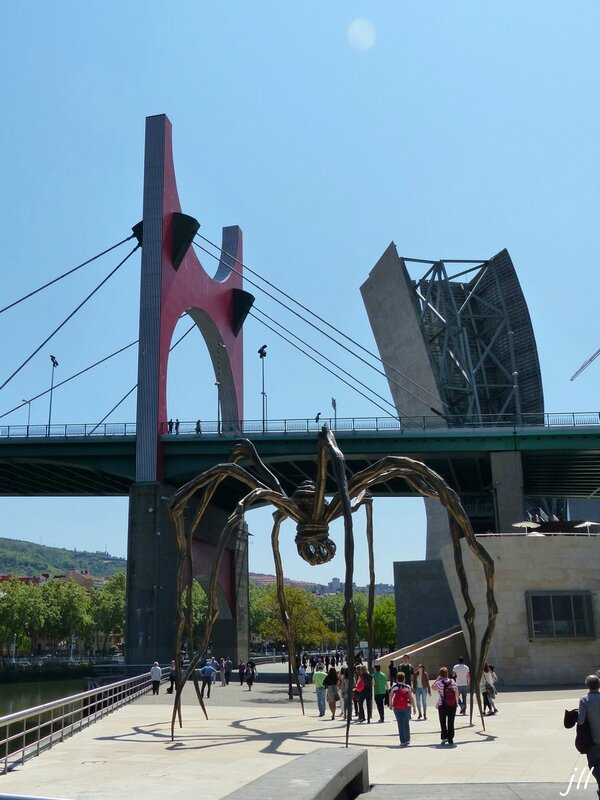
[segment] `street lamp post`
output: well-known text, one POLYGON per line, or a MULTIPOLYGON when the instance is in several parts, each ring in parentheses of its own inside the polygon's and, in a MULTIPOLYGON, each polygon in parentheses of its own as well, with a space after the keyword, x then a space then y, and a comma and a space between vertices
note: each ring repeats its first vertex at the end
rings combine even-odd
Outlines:
POLYGON ((59 365, 57 360, 54 355, 50 355, 51 363, 52 363, 51 382, 49 404, 48 432, 48 435, 50 435, 51 418, 52 410, 53 390, 54 384, 54 372, 55 368, 59 365))
POLYGON ((337 404, 336 399, 332 397, 331 402, 332 408, 334 412, 334 430, 337 430, 337 404))
POLYGON ((261 361, 262 383, 262 432, 266 433, 267 406, 267 400, 265 390, 265 364, 267 345, 265 344, 259 348, 258 353, 261 361))
POLYGON ((31 409, 31 400, 29 400, 22 398, 22 402, 26 403, 28 407, 27 426, 27 437, 29 434, 30 421, 31 409))
POLYGON ((15 664, 16 662, 16 653, 17 639, 16 634, 17 633, 13 634, 12 653, 12 663, 15 664))
POLYGON ((215 381, 215 385, 217 388, 217 433, 220 434, 221 430, 221 404, 220 389, 221 385, 219 380, 215 381))

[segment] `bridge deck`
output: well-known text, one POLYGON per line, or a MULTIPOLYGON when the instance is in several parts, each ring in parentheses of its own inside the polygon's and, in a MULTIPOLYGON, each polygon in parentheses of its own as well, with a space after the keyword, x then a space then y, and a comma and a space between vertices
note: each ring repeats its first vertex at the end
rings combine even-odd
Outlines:
MULTIPOLYGON (((489 492, 491 480, 490 452, 508 450, 521 452, 526 495, 545 497, 594 497, 600 495, 600 424, 546 427, 449 428, 430 430, 344 430, 335 432, 347 460, 349 473, 353 474, 387 455, 403 455, 422 460, 439 473, 463 496, 489 492)), ((135 467, 135 435, 107 435, 70 435, 46 437, 11 436, 0 439, 0 496, 77 496, 127 495, 134 481, 135 467)), ((291 492, 300 481, 313 477, 317 451, 316 430, 284 433, 256 433, 250 436, 263 460, 275 471, 287 492, 291 492)), ((236 434, 189 434, 162 436, 165 458, 165 480, 177 488, 208 467, 226 461, 236 434)), ((380 486, 374 494, 399 496, 413 494, 402 480, 380 486)), ((224 492, 236 496, 236 488, 230 485, 224 492)))

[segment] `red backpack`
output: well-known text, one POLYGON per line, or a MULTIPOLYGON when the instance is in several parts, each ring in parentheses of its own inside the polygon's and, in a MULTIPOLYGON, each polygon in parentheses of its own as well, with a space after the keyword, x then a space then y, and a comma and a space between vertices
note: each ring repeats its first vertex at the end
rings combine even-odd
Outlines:
POLYGON ((408 686, 402 683, 394 684, 395 688, 392 701, 392 707, 402 710, 409 708, 410 702, 410 691, 408 686))
POLYGON ((456 699, 456 695, 453 684, 449 679, 442 680, 443 690, 440 694, 441 696, 442 705, 448 707, 456 707, 457 704, 456 699))

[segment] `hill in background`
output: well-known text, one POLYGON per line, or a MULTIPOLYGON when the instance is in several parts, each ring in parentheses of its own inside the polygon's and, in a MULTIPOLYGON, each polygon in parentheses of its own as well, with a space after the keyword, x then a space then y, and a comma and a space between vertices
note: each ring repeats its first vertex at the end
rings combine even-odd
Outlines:
POLYGON ((62 548, 52 547, 19 540, 0 538, 0 574, 11 574, 19 577, 26 576, 36 577, 42 573, 63 574, 66 569, 88 570, 91 575, 98 577, 109 577, 115 574, 126 570, 126 559, 114 557, 105 552, 99 552, 73 551, 62 548))

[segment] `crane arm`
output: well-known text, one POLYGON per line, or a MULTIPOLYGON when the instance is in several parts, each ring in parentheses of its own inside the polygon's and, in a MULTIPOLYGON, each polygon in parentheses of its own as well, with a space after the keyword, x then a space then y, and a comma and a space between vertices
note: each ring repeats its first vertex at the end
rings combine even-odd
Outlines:
POLYGON ((600 347, 591 357, 586 360, 572 376, 569 381, 575 380, 600 354, 600 347))

